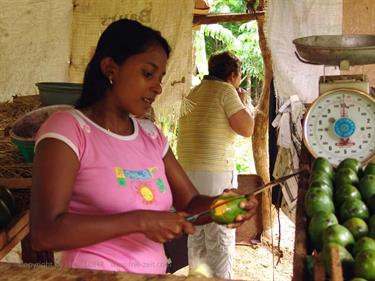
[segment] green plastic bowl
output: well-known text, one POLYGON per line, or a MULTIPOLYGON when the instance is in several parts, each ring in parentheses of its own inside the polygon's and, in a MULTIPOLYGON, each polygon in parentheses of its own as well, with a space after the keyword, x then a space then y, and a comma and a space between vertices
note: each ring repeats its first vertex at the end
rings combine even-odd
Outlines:
POLYGON ((35 141, 23 140, 18 140, 20 139, 16 136, 13 136, 12 139, 13 142, 17 147, 22 156, 25 160, 25 161, 29 163, 33 162, 34 154, 35 141))
POLYGON ((78 83, 60 82, 40 82, 35 84, 37 87, 39 92, 41 103, 44 105, 55 105, 64 104, 75 105, 82 92, 82 84, 78 83))
POLYGON ((15 121, 10 131, 10 137, 12 141, 17 147, 26 162, 32 162, 34 157, 35 135, 36 137, 37 132, 46 119, 53 113, 57 111, 68 110, 73 107, 69 105, 50 105, 52 106, 47 106, 37 109, 26 114, 15 121))

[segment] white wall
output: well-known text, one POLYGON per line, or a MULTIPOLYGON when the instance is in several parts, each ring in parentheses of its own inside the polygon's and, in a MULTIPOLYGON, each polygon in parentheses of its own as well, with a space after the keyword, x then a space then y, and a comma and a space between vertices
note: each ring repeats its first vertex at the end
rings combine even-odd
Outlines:
POLYGON ((71 0, 60 0, 56 1, 44 0, 35 1, 31 0, 0 0, 0 101, 6 101, 11 99, 15 95, 26 95, 35 94, 36 90, 33 83, 40 81, 63 81, 68 79, 68 73, 70 54, 71 23, 72 21, 72 5, 71 0))

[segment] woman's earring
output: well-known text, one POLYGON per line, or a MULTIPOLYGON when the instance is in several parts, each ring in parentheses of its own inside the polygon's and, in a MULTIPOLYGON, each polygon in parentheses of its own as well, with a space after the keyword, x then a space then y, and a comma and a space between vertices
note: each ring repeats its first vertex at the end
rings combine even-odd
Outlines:
POLYGON ((113 85, 113 82, 111 78, 108 78, 110 85, 113 85))

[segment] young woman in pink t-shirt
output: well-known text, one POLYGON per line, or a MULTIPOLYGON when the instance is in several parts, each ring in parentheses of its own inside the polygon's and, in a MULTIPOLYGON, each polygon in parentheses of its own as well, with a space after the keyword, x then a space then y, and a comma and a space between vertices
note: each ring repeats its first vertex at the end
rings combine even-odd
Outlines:
MULTIPOLYGON (((31 235, 33 249, 62 251, 61 266, 155 274, 165 274, 167 263, 162 243, 180 237, 183 233, 190 234, 194 233, 194 226, 186 220, 187 214, 194 214, 207 209, 216 197, 203 196, 198 193, 175 158, 165 138, 157 127, 151 121, 132 117, 145 115, 158 95, 162 92, 161 82, 166 70, 170 47, 160 33, 135 21, 124 19, 111 23, 100 37, 96 50, 85 71, 82 94, 74 109, 53 114, 43 125, 37 135, 35 157, 33 167, 33 180, 31 210, 31 235), (177 212, 171 212, 172 205, 177 212)), ((247 214, 238 216, 236 226, 254 214, 256 202, 253 198, 242 206, 249 210, 247 214)), ((201 224, 211 222, 209 217, 196 222, 201 224)))

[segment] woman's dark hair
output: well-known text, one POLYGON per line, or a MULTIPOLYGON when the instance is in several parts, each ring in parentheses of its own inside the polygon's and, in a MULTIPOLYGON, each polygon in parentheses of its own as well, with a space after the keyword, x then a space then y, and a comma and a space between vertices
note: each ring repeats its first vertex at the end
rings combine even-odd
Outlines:
POLYGON ((241 61, 232 53, 228 51, 223 51, 225 52, 222 52, 211 55, 208 62, 209 74, 210 75, 214 76, 223 80, 226 81, 229 76, 233 73, 240 74, 241 70, 241 61))
POLYGON ((117 64, 121 65, 125 60, 131 56, 145 52, 148 48, 154 44, 159 44, 165 51, 168 58, 170 53, 171 49, 167 41, 162 36, 160 32, 145 26, 136 21, 127 19, 121 19, 110 24, 100 36, 95 52, 91 60, 88 64, 85 71, 82 91, 81 95, 76 104, 76 108, 84 108, 94 104, 103 98, 105 92, 111 85, 109 79, 102 73, 100 65, 101 61, 106 57, 111 57, 117 64))

